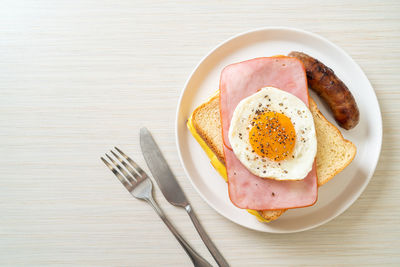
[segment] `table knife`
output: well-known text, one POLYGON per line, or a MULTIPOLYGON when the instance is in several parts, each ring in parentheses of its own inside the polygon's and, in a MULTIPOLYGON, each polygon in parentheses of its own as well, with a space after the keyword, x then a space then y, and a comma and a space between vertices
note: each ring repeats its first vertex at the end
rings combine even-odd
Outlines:
POLYGON ((184 208, 189 215, 198 233, 215 260, 219 266, 225 267, 229 265, 225 259, 211 240, 200 223, 191 206, 183 191, 178 183, 176 178, 169 167, 163 155, 148 129, 146 128, 140 128, 140 143, 142 152, 146 162, 152 174, 164 196, 172 205, 184 208))

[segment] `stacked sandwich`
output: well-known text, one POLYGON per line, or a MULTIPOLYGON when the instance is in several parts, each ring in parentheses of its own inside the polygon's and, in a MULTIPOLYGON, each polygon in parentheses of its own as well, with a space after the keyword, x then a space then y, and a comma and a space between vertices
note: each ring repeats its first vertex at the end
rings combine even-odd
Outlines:
POLYGON ((317 201, 318 186, 323 185, 344 169, 353 159, 356 153, 355 145, 343 137, 339 130, 322 115, 313 99, 308 96, 308 84, 327 102, 339 124, 348 130, 357 124, 359 115, 354 99, 349 90, 332 71, 320 62, 302 53, 295 52, 287 56, 282 56, 258 58, 230 65, 224 68, 221 74, 219 91, 206 102, 194 110, 187 123, 189 130, 205 151, 214 167, 227 182, 230 200, 236 206, 242 209, 246 209, 260 221, 268 222, 276 219, 289 209, 311 206, 317 201), (348 113, 349 107, 357 110, 348 113))

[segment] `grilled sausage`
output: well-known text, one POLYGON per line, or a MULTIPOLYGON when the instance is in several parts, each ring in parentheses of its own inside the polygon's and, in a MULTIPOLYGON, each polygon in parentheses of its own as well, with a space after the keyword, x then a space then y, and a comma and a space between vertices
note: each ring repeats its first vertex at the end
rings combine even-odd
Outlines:
POLYGON ((335 75, 334 71, 318 60, 309 56, 305 53, 293 51, 288 56, 294 57, 302 61, 306 71, 308 83, 311 89, 312 89, 327 103, 331 110, 337 123, 342 127, 347 130, 354 128, 359 123, 359 111, 357 105, 353 96, 345 84, 335 75))

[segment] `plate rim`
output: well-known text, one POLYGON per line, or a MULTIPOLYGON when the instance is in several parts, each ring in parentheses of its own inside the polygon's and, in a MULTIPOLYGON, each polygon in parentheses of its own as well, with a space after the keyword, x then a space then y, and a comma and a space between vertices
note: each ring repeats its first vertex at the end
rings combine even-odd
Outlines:
POLYGON ((374 88, 366 75, 360 66, 347 52, 337 45, 324 37, 315 33, 298 28, 281 26, 271 26, 269 27, 261 27, 245 31, 232 36, 218 44, 205 55, 200 60, 193 69, 186 81, 180 94, 175 115, 175 140, 178 152, 179 159, 184 170, 184 172, 191 184, 204 201, 215 211, 225 218, 236 224, 249 229, 260 232, 277 233, 293 233, 307 231, 318 227, 336 218, 352 206, 365 190, 372 178, 374 174, 381 155, 383 136, 382 114, 378 99, 374 88), (317 223, 301 229, 289 230, 280 230, 270 231, 270 229, 256 229, 244 224, 239 223, 224 214, 218 209, 206 198, 195 184, 189 173, 183 160, 181 149, 180 150, 181 143, 179 139, 179 114, 182 104, 182 100, 188 85, 196 71, 203 62, 218 49, 235 39, 248 34, 252 34, 258 32, 269 31, 276 30, 290 31, 310 36, 328 44, 332 46, 344 55, 348 59, 352 62, 364 77, 372 89, 373 95, 377 104, 378 111, 377 118, 379 122, 379 128, 377 132, 379 137, 378 152, 371 172, 364 183, 356 194, 334 215, 317 223))

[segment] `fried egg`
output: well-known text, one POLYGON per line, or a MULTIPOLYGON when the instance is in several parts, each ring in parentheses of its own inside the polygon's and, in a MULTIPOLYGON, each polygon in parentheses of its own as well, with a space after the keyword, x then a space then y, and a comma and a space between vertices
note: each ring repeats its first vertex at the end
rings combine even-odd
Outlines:
POLYGON ((242 100, 237 106, 233 114, 229 130, 229 141, 235 155, 246 168, 252 173, 259 177, 280 180, 300 180, 305 178, 311 170, 313 165, 317 150, 317 142, 314 121, 311 113, 307 106, 297 97, 285 91, 272 87, 265 87, 256 93, 242 100))

